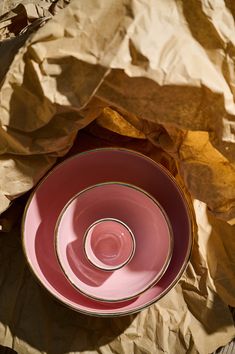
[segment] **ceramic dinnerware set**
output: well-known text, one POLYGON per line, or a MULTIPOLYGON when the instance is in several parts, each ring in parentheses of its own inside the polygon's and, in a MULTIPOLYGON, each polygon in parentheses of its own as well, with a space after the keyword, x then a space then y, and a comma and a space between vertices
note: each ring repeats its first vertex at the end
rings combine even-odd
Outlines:
POLYGON ((86 314, 98 316, 119 316, 137 312, 155 302, 168 292, 180 278, 188 263, 192 244, 192 230, 190 209, 179 185, 166 169, 149 158, 139 153, 129 150, 117 148, 103 148, 84 152, 70 158, 54 168, 42 181, 33 192, 26 206, 22 224, 23 246, 26 258, 31 269, 42 285, 57 299, 72 309, 86 314))

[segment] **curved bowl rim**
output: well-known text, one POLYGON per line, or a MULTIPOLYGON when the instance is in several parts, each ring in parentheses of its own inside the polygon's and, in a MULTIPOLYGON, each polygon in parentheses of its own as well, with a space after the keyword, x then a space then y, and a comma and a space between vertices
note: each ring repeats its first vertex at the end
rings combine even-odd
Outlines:
POLYGON ((22 246, 26 261, 32 273, 39 284, 51 297, 66 307, 72 310, 86 315, 98 317, 118 317, 135 314, 147 308, 158 301, 170 291, 179 281, 184 272, 185 271, 190 259, 194 241, 194 234, 196 231, 196 222, 195 215, 191 200, 189 198, 184 192, 182 187, 176 180, 169 170, 149 157, 135 150, 119 147, 102 147, 100 148, 90 149, 73 155, 69 157, 55 166, 43 177, 32 191, 24 210, 21 226, 21 232, 22 246), (74 159, 78 156, 96 152, 98 151, 124 151, 141 157, 145 159, 162 170, 162 172, 166 174, 176 186, 185 204, 185 206, 188 212, 189 228, 189 243, 185 259, 176 277, 158 296, 135 309, 116 312, 99 312, 82 309, 65 302, 47 288, 39 278, 28 258, 26 248, 24 241, 24 229, 27 212, 31 202, 36 192, 47 178, 57 169, 70 160, 74 159))
POLYGON ((105 218, 99 219, 92 223, 87 229, 84 234, 83 243, 83 247, 84 253, 88 261, 95 267, 101 270, 111 272, 119 269, 128 264, 132 259, 134 255, 136 248, 136 244, 135 237, 132 231, 127 224, 120 220, 115 218, 107 217, 109 218, 105 218), (123 225, 127 230, 129 233, 131 237, 132 243, 131 251, 129 255, 126 259, 126 260, 121 263, 115 267, 116 266, 107 268, 99 266, 93 262, 91 258, 88 254, 86 250, 86 242, 88 234, 91 228, 95 226, 97 224, 104 221, 114 221, 118 223, 123 225))
POLYGON ((86 188, 77 193, 66 203, 61 212, 59 216, 55 225, 54 237, 55 243, 55 250, 58 262, 63 273, 70 283, 81 293, 87 297, 97 301, 110 303, 121 302, 133 299, 139 296, 152 287, 160 280, 165 273, 170 263, 172 257, 174 240, 172 227, 168 217, 164 209, 161 205, 156 199, 143 189, 129 183, 123 182, 110 181, 108 182, 97 183, 86 188), (73 201, 78 197, 84 193, 88 191, 101 186, 110 185, 114 185, 114 184, 128 187, 137 190, 151 199, 161 212, 167 224, 168 228, 168 232, 170 247, 169 247, 166 259, 161 270, 154 278, 145 288, 140 291, 135 293, 130 296, 117 299, 114 300, 101 298, 88 294, 84 291, 80 289, 70 277, 65 270, 60 258, 59 253, 59 235, 58 231, 60 223, 66 211, 73 201))

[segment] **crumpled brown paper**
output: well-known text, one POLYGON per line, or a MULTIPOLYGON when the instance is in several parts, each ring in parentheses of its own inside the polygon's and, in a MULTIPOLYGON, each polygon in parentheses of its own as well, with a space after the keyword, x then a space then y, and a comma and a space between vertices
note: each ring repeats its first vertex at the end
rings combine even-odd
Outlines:
MULTIPOLYGON (((234 226, 231 226, 208 213, 206 205, 195 199, 194 204, 198 227, 198 231, 195 235, 195 242, 189 266, 178 284, 163 298, 149 308, 135 315, 109 319, 93 318, 75 313, 57 302, 40 287, 29 270, 21 250, 19 225, 14 227, 12 231, 1 235, 0 240, 0 260, 1 264, 0 275, 0 343, 7 347, 11 347, 20 354, 33 354, 46 353, 50 354, 79 353, 125 354, 134 353, 167 353, 171 354, 186 353, 210 353, 234 338, 235 330, 233 319, 227 304, 235 305, 234 271, 232 266, 234 250, 234 226)), ((146 154, 166 167, 178 178, 178 182, 182 184, 173 159, 167 154, 144 139, 136 139, 112 133, 93 124, 80 131, 70 154, 97 147, 114 145, 134 149, 146 154)), ((20 197, 7 212, 12 214, 23 210, 24 202, 20 197)))
MULTIPOLYGON (((37 182, 56 161, 56 157, 47 153, 56 150, 61 136, 63 134, 68 137, 63 140, 68 142, 69 148, 76 133, 71 133, 71 124, 63 124, 66 119, 66 115, 62 114, 44 130, 37 131, 36 136, 34 134, 30 137, 22 136, 20 132, 12 131, 1 126, 0 131, 1 136, 0 143, 0 172, 1 177, 0 200, 0 213, 8 208, 12 199, 33 187, 37 182), (28 154, 26 150, 30 150, 30 145, 38 145, 36 153, 28 154), (22 138, 27 148, 22 155, 20 147, 22 138), (47 132, 50 128, 53 132, 53 140, 48 139, 47 132), (14 149, 8 149, 9 145, 14 146, 14 149), (54 147, 49 146, 54 140, 54 147)), ((46 1, 38 1, 34 3, 28 0, 20 1, 16 1, 16 7, 4 14, 0 16, 0 41, 0 53, 1 57, 0 76, 0 82, 3 82, 6 74, 16 54, 33 32, 45 23, 50 18, 62 8, 66 6, 66 1, 59 0, 53 3, 46 1)), ((19 119, 22 120, 23 110, 19 107, 19 119)), ((3 5, 6 9, 11 5, 4 0, 3 5)), ((67 151, 68 147, 64 146, 65 152, 61 152, 62 155, 67 151)), ((55 155, 60 155, 57 151, 55 155)), ((2 98, 0 104, 2 106, 2 98)), ((73 126, 72 130, 76 129, 73 126)))
MULTIPOLYGON (((136 127, 147 127, 147 131, 139 129, 154 144, 159 145, 177 159, 186 184, 195 197, 207 203, 213 214, 232 223, 235 216, 234 129, 235 106, 233 101, 234 41, 235 28, 233 7, 227 2, 188 1, 128 1, 120 0, 113 2, 102 0, 98 5, 92 0, 87 1, 74 1, 28 39, 25 45, 18 51, 2 84, 1 93, 0 118, 2 126, 1 133, 1 154, 16 154, 22 156, 41 154, 57 156, 63 154, 70 148, 77 131, 99 115, 99 109, 91 118, 85 114, 92 96, 104 106, 111 106, 116 111, 124 110, 125 118, 136 127), (208 137, 207 151, 201 159, 197 142, 205 139, 205 131, 208 137), (217 169, 223 165, 223 182, 217 180, 217 169), (218 158, 219 162, 211 165, 211 158, 218 158), (129 120, 129 114, 136 117, 135 123, 129 120), (200 180, 200 190, 195 189, 200 180), (65 127, 58 130, 60 123, 65 127), (188 135, 196 130, 197 134, 188 135)), ((9 191, 7 195, 1 191, 1 211, 6 206, 6 198, 16 196, 9 191)), ((21 187, 18 192, 23 193, 29 187, 21 187)), ((36 171, 34 180, 38 180, 36 171)))
POLYGON ((140 150, 165 165, 175 174, 179 171, 192 196, 207 203, 194 202, 198 228, 190 265, 178 285, 162 300, 136 316, 110 320, 91 319, 74 313, 49 299, 45 291, 39 289, 24 263, 17 236, 19 231, 2 235, 0 283, 0 343, 23 353, 65 353, 69 352, 132 353, 208 353, 225 344, 235 336, 233 320, 227 305, 234 306, 233 237, 235 228, 215 216, 233 223, 235 211, 233 70, 234 24, 234 9, 230 2, 186 1, 162 1, 118 0, 114 2, 86 0, 74 1, 35 33, 23 32, 26 36, 10 56, 10 61, 5 57, 5 66, 1 76, 0 105, 0 187, 0 210, 6 209, 14 198, 30 189, 55 162, 58 157, 97 146, 113 144, 140 150))

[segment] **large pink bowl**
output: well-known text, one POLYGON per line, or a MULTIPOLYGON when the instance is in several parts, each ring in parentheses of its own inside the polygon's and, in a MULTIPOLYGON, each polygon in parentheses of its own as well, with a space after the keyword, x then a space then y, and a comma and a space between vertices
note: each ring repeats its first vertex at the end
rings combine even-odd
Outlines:
POLYGON ((87 296, 102 301, 124 301, 138 296, 160 279, 168 267, 172 254, 173 239, 170 225, 163 209, 154 199, 143 190, 129 184, 110 182, 92 186, 82 191, 71 200, 62 211, 56 226, 55 239, 56 250, 62 269, 69 280, 76 288, 87 296), (112 272, 105 272, 92 266, 85 256, 83 245, 83 238, 87 228, 97 220, 111 218, 119 220, 126 224, 134 234, 136 245, 134 257, 128 264, 112 272))
POLYGON ((179 186, 167 170, 144 155, 126 149, 104 148, 81 153, 66 160, 55 168, 43 180, 32 194, 25 209, 22 226, 23 247, 28 264, 39 281, 53 296, 69 307, 82 313, 99 316, 118 316, 137 312, 158 300, 172 288, 180 278, 188 263, 192 245, 192 236, 191 215, 189 207, 179 186), (87 298, 70 285, 60 269, 54 249, 54 228, 59 215, 65 204, 77 193, 93 184, 107 182, 114 180, 133 184, 145 190, 159 201, 168 215, 173 231, 174 239, 174 246, 172 258, 169 266, 164 275, 157 284, 135 299, 119 303, 103 303, 87 298))

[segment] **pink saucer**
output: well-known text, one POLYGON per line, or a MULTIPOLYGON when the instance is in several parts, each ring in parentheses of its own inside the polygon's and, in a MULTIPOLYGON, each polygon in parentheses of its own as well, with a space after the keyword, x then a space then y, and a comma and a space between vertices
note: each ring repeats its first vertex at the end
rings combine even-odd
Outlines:
POLYGON ((152 304, 166 294, 179 280, 188 263, 192 246, 192 239, 191 212, 181 189, 173 177, 166 169, 149 158, 137 152, 118 148, 103 148, 89 151, 73 156, 54 168, 43 180, 32 193, 25 209, 22 225, 22 241, 26 259, 32 271, 43 286, 57 299, 72 309, 86 314, 98 316, 119 316, 134 313, 152 304), (54 228, 59 215, 64 206, 75 194, 92 185, 113 180, 120 181, 136 185, 145 190, 158 200, 168 215, 173 230, 174 240, 174 245, 172 258, 168 268, 162 278, 152 287, 135 299, 119 303, 108 303, 100 302, 90 299, 79 292, 67 281, 58 263, 54 248, 54 228))
POLYGON ((173 242, 170 224, 165 213, 158 203, 152 197, 142 190, 129 184, 110 182, 89 187, 72 198, 62 211, 59 217, 55 232, 56 250, 59 261, 65 275, 72 284, 85 295, 100 301, 113 302, 128 300, 141 294, 159 280, 166 270, 172 256, 173 242), (124 222, 135 236, 136 248, 133 259, 126 265, 112 272, 105 272, 94 267, 85 257, 83 246, 84 235, 88 227, 98 220, 107 218, 111 218, 124 222))
POLYGON ((100 219, 91 224, 86 231, 84 237, 84 252, 87 258, 93 266, 106 271, 114 271, 124 266, 133 258, 136 247, 135 238, 132 232, 128 226, 119 220, 112 218, 103 218, 105 219, 100 219))

